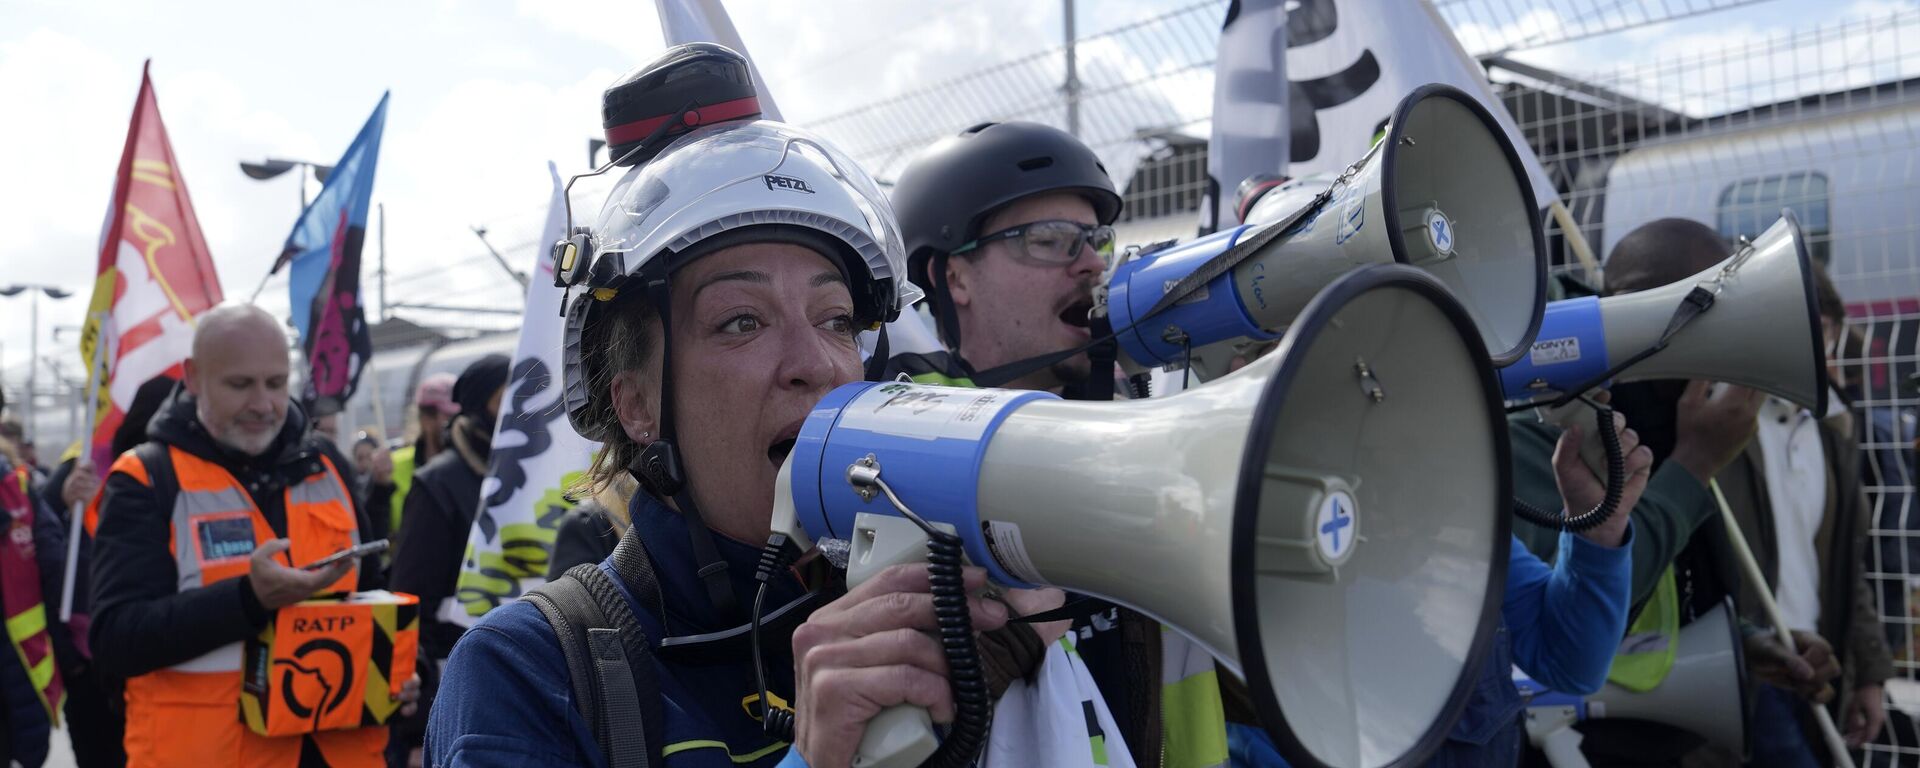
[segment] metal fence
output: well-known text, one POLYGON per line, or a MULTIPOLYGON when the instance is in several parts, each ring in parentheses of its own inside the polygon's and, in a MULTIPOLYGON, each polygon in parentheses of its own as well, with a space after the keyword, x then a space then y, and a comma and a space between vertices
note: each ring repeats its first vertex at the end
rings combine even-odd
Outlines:
MULTIPOLYGON (((1731 22, 1772 18, 1780 3, 1761 0, 1434 0, 1468 52, 1479 57, 1594 251, 1601 254, 1638 225, 1667 215, 1696 219, 1731 237, 1758 234, 1783 207, 1794 209, 1845 302, 1854 339, 1835 352, 1836 378, 1847 383, 1845 404, 1860 427, 1871 531, 1866 567, 1902 677, 1890 689, 1897 707, 1920 715, 1920 588, 1920 509, 1915 509, 1916 372, 1920 370, 1920 220, 1911 210, 1920 198, 1920 8, 1910 3, 1855 3, 1795 28, 1750 36, 1691 40, 1674 54, 1626 62, 1602 55, 1574 67, 1543 67, 1532 53, 1547 46, 1657 34, 1662 26, 1714 12, 1731 22)), ((1021 118, 1071 128, 1099 153, 1124 190, 1129 214, 1122 231, 1134 242, 1192 234, 1205 181, 1205 131, 1210 111, 1214 51, 1226 2, 1205 0, 1079 39, 1073 47, 1079 87, 1065 89, 1067 48, 1053 48, 809 122, 883 181, 894 178, 914 153, 937 139, 979 122, 1021 118), (1078 125, 1068 125, 1069 101, 1077 105, 1078 125)), ((1909 728, 1894 731, 1875 756, 1920 765, 1920 738, 1909 728)), ((1548 222, 1556 268, 1580 273, 1565 232, 1548 222)), ((494 229, 527 233, 495 244, 525 248, 539 217, 494 229)), ((1310 13, 1325 0, 1301 0, 1294 13, 1310 13)), ((486 268, 477 247, 472 265, 486 268)))
MULTIPOLYGON (((1914 504, 1917 389, 1911 379, 1920 368, 1920 218, 1912 212, 1920 187, 1920 10, 1908 4, 1857 4, 1825 16, 1823 23, 1747 37, 1696 40, 1668 55, 1628 62, 1600 58, 1583 67, 1554 69, 1531 63, 1530 50, 1626 32, 1646 33, 1687 17, 1720 12, 1731 21, 1769 18, 1778 4, 1745 0, 1439 0, 1436 4, 1470 53, 1480 57, 1593 249, 1601 255, 1632 228, 1666 215, 1696 219, 1731 238, 1756 235, 1786 207, 1794 210, 1847 306, 1853 340, 1834 351, 1834 369, 1846 392, 1843 404, 1860 428, 1871 538, 1865 564, 1901 676, 1889 689, 1898 708, 1920 714, 1920 513, 1914 504)), ((1049 50, 812 122, 882 178, 891 178, 916 150, 965 126, 988 120, 1027 119, 1066 127, 1067 100, 1078 99, 1079 135, 1100 154, 1125 188, 1132 224, 1159 223, 1130 233, 1135 241, 1191 233, 1205 177, 1204 131, 1211 99, 1180 97, 1180 92, 1211 94, 1211 60, 1225 3, 1202 2, 1078 41, 1080 91, 1064 91, 1065 48, 1049 50)), ((1920 764, 1920 737, 1903 725, 1871 749, 1877 760, 1920 764)), ((1549 225, 1556 268, 1580 273, 1565 233, 1549 225)))

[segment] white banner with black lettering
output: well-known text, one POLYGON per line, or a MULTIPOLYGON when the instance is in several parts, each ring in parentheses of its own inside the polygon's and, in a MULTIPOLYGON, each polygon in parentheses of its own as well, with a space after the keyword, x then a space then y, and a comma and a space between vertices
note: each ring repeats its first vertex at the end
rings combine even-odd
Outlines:
POLYGON ((1363 156, 1399 101, 1420 85, 1437 82, 1454 86, 1480 99, 1500 122, 1530 172, 1538 204, 1545 206, 1559 199, 1555 189, 1503 104, 1495 95, 1480 64, 1464 51, 1450 28, 1428 0, 1299 0, 1286 17, 1288 47, 1285 68, 1289 79, 1290 177, 1341 170, 1363 156))
POLYGON ((564 493, 588 468, 598 445, 578 435, 567 420, 563 396, 561 290, 555 286, 549 247, 565 235, 564 185, 553 163, 548 164, 554 187, 551 205, 533 257, 522 325, 494 433, 488 471, 481 488, 482 498, 466 547, 454 597, 435 609, 443 620, 469 626, 494 607, 519 598, 528 589, 544 583, 558 525, 572 505, 564 493))

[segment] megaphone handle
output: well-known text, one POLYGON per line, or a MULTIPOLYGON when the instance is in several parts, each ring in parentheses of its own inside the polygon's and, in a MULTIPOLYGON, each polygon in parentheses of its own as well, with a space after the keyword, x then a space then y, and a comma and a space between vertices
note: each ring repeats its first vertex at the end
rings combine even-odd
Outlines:
POLYGON ((938 749, 939 741, 934 732, 931 718, 926 709, 912 705, 902 704, 887 707, 869 720, 852 764, 856 768, 915 768, 923 764, 938 749))
POLYGON ((1556 729, 1542 739, 1540 747, 1550 765, 1554 768, 1591 768, 1580 749, 1584 737, 1580 732, 1570 726, 1556 729))
POLYGON ((1539 508, 1517 497, 1513 501, 1515 513, 1528 522, 1547 528, 1581 532, 1597 527, 1617 513, 1626 481, 1625 460, 1613 420, 1613 410, 1581 398, 1596 411, 1596 432, 1604 449, 1606 467, 1603 499, 1592 510, 1576 515, 1567 510, 1565 515, 1558 515, 1539 508))
MULTIPOLYGON (((1722 518, 1745 579, 1752 585, 1769 620, 1773 625, 1777 637, 1790 652, 1798 652, 1789 627, 1748 544, 1740 525, 1716 480, 1710 479, 1709 486, 1722 514, 1722 518)), ((1843 768, 1854 768, 1851 756, 1829 712, 1824 706, 1814 704, 1811 708, 1836 766, 1843 768)))

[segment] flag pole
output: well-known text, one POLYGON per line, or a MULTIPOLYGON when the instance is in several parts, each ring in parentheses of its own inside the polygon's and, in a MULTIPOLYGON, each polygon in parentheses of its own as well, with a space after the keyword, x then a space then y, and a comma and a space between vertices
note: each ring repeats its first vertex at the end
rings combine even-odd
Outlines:
MULTIPOLYGON (((1742 530, 1716 480, 1710 480, 1710 488, 1721 512, 1724 524, 1745 578, 1754 588, 1778 639, 1791 654, 1798 652, 1789 627, 1745 538, 1742 530)), ((1811 708, 1835 765, 1850 768, 1854 766, 1846 746, 1828 710, 1819 704, 1810 704, 1811 708)))
POLYGON ((274 268, 264 275, 259 283, 250 295, 247 303, 252 304, 256 302, 258 297, 264 289, 268 281, 277 270, 278 262, 276 261, 274 268))
POLYGON ((1549 206, 1550 212, 1578 261, 1587 272, 1589 277, 1597 279, 1602 275, 1599 265, 1586 239, 1562 201, 1556 199, 1549 206))
MULTIPOLYGON (((88 390, 85 427, 83 432, 81 453, 75 460, 74 472, 92 463, 95 421, 97 417, 98 391, 104 376, 100 376, 106 344, 104 337, 105 325, 108 320, 104 313, 95 313, 96 336, 88 374, 88 390)), ((64 623, 71 620, 79 551, 83 529, 83 517, 87 500, 76 500, 71 510, 64 575, 59 613, 59 620, 64 623)))

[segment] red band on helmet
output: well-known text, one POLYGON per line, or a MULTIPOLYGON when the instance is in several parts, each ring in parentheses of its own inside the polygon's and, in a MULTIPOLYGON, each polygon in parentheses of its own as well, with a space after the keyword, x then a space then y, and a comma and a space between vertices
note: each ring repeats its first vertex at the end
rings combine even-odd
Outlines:
MULTIPOLYGON (((757 97, 751 96, 688 110, 682 119, 685 126, 691 128, 744 118, 761 113, 757 97)), ((631 122, 611 127, 606 130, 606 136, 610 145, 619 145, 641 140, 650 135, 673 116, 666 115, 631 122)))

